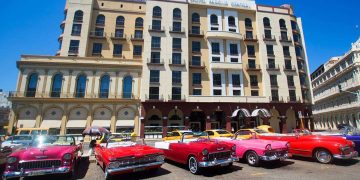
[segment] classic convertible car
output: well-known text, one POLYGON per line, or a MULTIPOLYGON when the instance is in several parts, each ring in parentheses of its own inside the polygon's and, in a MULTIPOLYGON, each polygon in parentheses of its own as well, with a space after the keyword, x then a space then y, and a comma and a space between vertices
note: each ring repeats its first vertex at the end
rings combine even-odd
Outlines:
POLYGON ((76 168, 77 163, 79 159, 79 152, 83 145, 75 145, 75 141, 74 137, 68 136, 38 136, 32 140, 31 146, 19 150, 11 154, 7 159, 7 163, 5 171, 3 175, 4 179, 24 177, 45 175, 52 174, 66 174, 69 176, 73 176, 76 168))
POLYGON ((14 151, 22 147, 27 147, 32 141, 32 136, 24 135, 13 135, 15 136, 11 136, 4 141, 1 145, 1 148, 9 147, 13 149, 14 151))
POLYGON ((152 147, 136 143, 137 142, 127 141, 124 138, 122 141, 112 140, 111 138, 107 140, 107 143, 102 144, 98 144, 95 148, 95 157, 98 165, 102 167, 104 171, 105 175, 105 179, 110 179, 112 175, 128 173, 141 171, 148 170, 154 170, 159 169, 164 162, 164 156, 163 151, 152 147))
POLYGON ((355 145, 354 142, 345 139, 341 137, 326 136, 316 135, 310 135, 302 134, 298 131, 296 131, 292 134, 279 134, 267 135, 261 134, 258 136, 262 139, 286 141, 290 143, 290 148, 289 153, 295 156, 314 157, 318 162, 326 164, 332 162, 334 158, 337 159, 350 159, 358 156, 358 152, 354 150, 355 145))
POLYGON ((288 151, 290 147, 289 143, 285 141, 279 141, 267 140, 257 139, 255 135, 253 135, 253 138, 247 139, 240 138, 239 133, 236 133, 234 137, 228 140, 222 139, 222 141, 228 142, 236 145, 236 155, 238 158, 245 159, 250 166, 259 166, 260 160, 265 161, 281 161, 287 159, 289 156, 288 151))
POLYGON ((169 160, 177 162, 183 164, 187 164, 189 169, 191 173, 196 174, 200 173, 202 168, 218 166, 232 166, 233 162, 238 160, 235 153, 236 149, 236 146, 232 144, 215 140, 211 140, 207 135, 203 134, 188 136, 187 133, 183 133, 180 141, 176 140, 167 141, 161 142, 156 142, 155 145, 156 148, 164 150, 165 158, 169 160))

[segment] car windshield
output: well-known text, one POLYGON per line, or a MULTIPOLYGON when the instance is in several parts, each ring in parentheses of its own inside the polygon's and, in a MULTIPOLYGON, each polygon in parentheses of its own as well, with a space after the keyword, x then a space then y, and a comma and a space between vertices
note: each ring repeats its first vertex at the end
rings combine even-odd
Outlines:
POLYGON ((209 139, 208 133, 204 132, 197 132, 191 133, 193 132, 188 133, 190 132, 184 132, 182 138, 183 136, 183 142, 198 141, 208 141, 209 139))
POLYGON ((141 144, 140 139, 136 138, 128 138, 120 135, 115 138, 112 135, 112 137, 108 139, 107 146, 105 147, 109 148, 124 147, 134 146, 138 144, 141 144))
POLYGON ((32 137, 30 136, 14 136, 10 138, 6 141, 31 141, 32 139, 32 137))
POLYGON ((260 129, 254 129, 254 130, 256 133, 260 134, 269 133, 265 131, 260 129))
POLYGON ((70 146, 75 145, 75 142, 74 137, 68 136, 38 136, 33 140, 32 145, 33 147, 37 147, 54 146, 70 146))
POLYGON ((19 134, 22 135, 26 135, 30 134, 30 130, 21 130, 19 134))
POLYGON ((350 135, 360 135, 360 130, 358 128, 352 127, 347 127, 342 129, 339 131, 343 134, 350 135))
POLYGON ((230 134, 230 133, 224 130, 215 131, 219 134, 230 134))

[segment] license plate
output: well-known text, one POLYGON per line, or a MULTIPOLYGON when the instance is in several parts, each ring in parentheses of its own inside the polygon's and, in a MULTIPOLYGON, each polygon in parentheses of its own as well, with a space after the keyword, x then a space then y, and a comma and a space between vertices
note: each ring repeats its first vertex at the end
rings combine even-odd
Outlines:
POLYGON ((31 176, 35 176, 44 175, 45 173, 46 172, 39 171, 36 171, 29 173, 31 176))
POLYGON ((143 167, 139 167, 141 168, 136 168, 132 171, 136 172, 143 171, 146 169, 143 167))
POLYGON ((228 163, 223 163, 225 164, 221 164, 221 166, 228 166, 230 164, 228 163))

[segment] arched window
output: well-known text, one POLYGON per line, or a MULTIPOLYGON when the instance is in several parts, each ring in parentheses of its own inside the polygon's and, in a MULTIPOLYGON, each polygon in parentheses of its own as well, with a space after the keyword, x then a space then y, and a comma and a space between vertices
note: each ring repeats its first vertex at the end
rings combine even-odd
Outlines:
POLYGON ((136 27, 143 27, 143 19, 139 17, 137 19, 136 17, 135 26, 136 27))
POLYGON ((133 80, 131 76, 128 76, 124 78, 123 85, 123 98, 129 99, 132 98, 132 80, 133 80))
POLYGON ((79 10, 75 12, 73 21, 76 22, 82 22, 83 20, 83 11, 79 10))
POLYGON ((252 28, 252 20, 248 18, 246 18, 245 21, 245 27, 252 28))
POLYGON ((102 98, 108 98, 109 93, 110 81, 110 76, 108 75, 103 75, 100 80, 100 88, 99 97, 102 98))
POLYGON ((105 16, 100 14, 99 16, 98 14, 96 21, 96 25, 105 25, 105 16))
POLYGON ((86 83, 87 79, 86 75, 82 75, 84 74, 78 76, 76 82, 76 86, 75 97, 78 98, 83 98, 85 97, 86 87, 86 83))
POLYGON ((217 15, 213 14, 210 16, 210 23, 213 25, 218 25, 218 19, 217 15))
POLYGON ((192 23, 200 23, 200 17, 198 13, 193 13, 192 16, 192 23))
POLYGON ((173 11, 173 19, 181 19, 181 10, 179 8, 175 8, 173 11))
POLYGON ((160 7, 156 6, 153 8, 153 16, 156 17, 161 17, 162 15, 162 11, 160 7))
POLYGON ((228 19, 228 25, 231 27, 236 27, 235 18, 233 16, 229 16, 228 19))
POLYGON ((26 97, 35 97, 36 93, 37 86, 38 80, 38 74, 36 73, 32 73, 29 77, 28 79, 26 93, 26 97))
POLYGON ((51 97, 60 97, 61 92, 62 84, 63 77, 62 74, 57 74, 53 76, 52 82, 51 93, 51 97))
POLYGON ((116 26, 124 26, 125 22, 125 20, 123 16, 118 16, 116 20, 116 26))
POLYGON ((269 18, 265 17, 264 19, 263 17, 263 21, 264 27, 272 27, 270 26, 270 22, 269 18))
POLYGON ((286 29, 286 24, 284 19, 280 19, 279 22, 280 28, 282 29, 286 29))

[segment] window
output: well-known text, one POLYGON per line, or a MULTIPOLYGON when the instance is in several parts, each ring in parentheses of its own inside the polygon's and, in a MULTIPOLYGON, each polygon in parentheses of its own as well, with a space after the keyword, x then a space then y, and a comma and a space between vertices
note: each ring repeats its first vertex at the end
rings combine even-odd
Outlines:
POLYGON ((137 39, 143 39, 143 31, 141 30, 135 30, 135 33, 134 38, 137 39))
POLYGON ((181 71, 172 71, 172 83, 175 84, 181 84, 181 71))
POLYGON ((178 65, 182 63, 181 60, 181 53, 173 53, 172 56, 172 64, 178 64, 178 65))
POLYGON ((299 44, 300 40, 300 35, 296 34, 293 34, 293 36, 294 42, 298 42, 299 44))
POLYGON ((285 69, 290 70, 292 70, 292 65, 291 60, 285 60, 285 69))
POLYGON ((273 45, 266 45, 267 51, 267 55, 272 55, 270 56, 274 55, 273 45))
POLYGON ((248 67, 251 69, 256 69, 256 63, 254 59, 249 59, 248 62, 248 67))
POLYGON ((200 17, 198 13, 193 13, 192 16, 192 23, 200 23, 200 17))
POLYGON ((268 59, 268 68, 273 69, 275 69, 275 59, 268 59))
POLYGON ((293 76, 289 75, 287 77, 287 82, 289 87, 294 87, 295 85, 294 84, 294 80, 293 76))
POLYGON ((222 86, 221 75, 222 74, 213 74, 213 86, 216 87, 222 86))
POLYGON ((295 21, 291 21, 291 24, 292 30, 297 30, 297 23, 295 21))
POLYGON ((149 90, 149 99, 158 100, 159 98, 159 87, 150 87, 149 90))
POLYGON ((173 25, 172 29, 173 27, 172 31, 175 32, 182 32, 181 23, 182 22, 173 22, 173 25))
POLYGON ((75 12, 73 22, 83 22, 83 11, 79 10, 75 12))
POLYGON ((211 25, 218 25, 218 19, 217 15, 213 14, 210 16, 210 21, 211 25))
POLYGON ((53 77, 52 81, 51 92, 51 97, 60 97, 61 93, 62 84, 63 78, 62 74, 55 74, 53 77))
POLYGON ((270 82, 271 86, 278 86, 277 77, 277 75, 270 75, 270 82))
POLYGON ((213 43, 215 42, 211 43, 212 53, 213 54, 220 54, 220 43, 213 43))
POLYGON ((173 38, 173 45, 172 43, 173 49, 181 49, 181 41, 182 43, 181 38, 173 38))
POLYGON ((257 90, 251 90, 251 96, 259 96, 259 91, 257 90))
POLYGON ((113 53, 114 56, 121 56, 122 54, 122 44, 114 44, 114 48, 113 53))
POLYGON ((296 100, 296 94, 295 90, 289 90, 289 94, 290 100, 291 102, 295 102, 296 100))
POLYGON ((161 17, 162 15, 162 11, 160 7, 156 6, 153 8, 153 17, 161 17))
POLYGON ((265 34, 265 39, 273 39, 272 36, 271 30, 264 30, 265 34))
POLYGON ((230 55, 237 56, 239 55, 238 48, 237 44, 230 44, 230 55))
POLYGON ((28 79, 26 93, 26 97, 35 97, 36 93, 37 86, 38 82, 38 75, 37 73, 34 73, 30 74, 30 75, 28 79))
POLYGON ((85 97, 86 85, 87 79, 86 75, 80 75, 77 77, 76 86, 75 97, 78 98, 83 98, 85 97))
POLYGON ((201 57, 199 56, 192 56, 192 58, 191 65, 194 66, 201 66, 201 57))
POLYGON ((124 38, 124 29, 116 29, 115 32, 115 37, 120 38, 124 38))
POLYGON ((263 17, 263 23, 264 27, 271 27, 269 18, 265 17, 264 19, 263 17))
POLYGON ((71 35, 74 36, 80 36, 81 34, 82 24, 73 24, 72 31, 71 35))
POLYGON ((233 90, 233 96, 241 96, 241 90, 233 90))
POLYGON ((254 39, 253 34, 253 32, 251 31, 246 31, 246 37, 244 38, 249 39, 254 39))
POLYGON ((252 28, 252 20, 248 18, 246 18, 245 21, 245 27, 248 28, 252 28))
POLYGON ((192 26, 191 33, 189 34, 195 34, 200 35, 200 27, 198 26, 192 26))
POLYGON ((95 34, 94 35, 98 37, 103 37, 104 35, 104 28, 102 28, 96 27, 95 30, 95 34))
POLYGON ((102 49, 102 44, 100 43, 94 43, 93 46, 92 54, 95 55, 101 55, 102 49))
POLYGON ((254 87, 257 87, 258 86, 258 82, 257 77, 256 75, 250 75, 250 85, 254 87))
POLYGON ((282 29, 286 29, 286 23, 284 19, 280 19, 279 22, 280 28, 282 29))
POLYGON ((159 83, 160 75, 160 71, 158 70, 150 70, 150 83, 159 83))
MULTIPOLYGON (((228 23, 229 27, 236 27, 235 18, 233 16, 229 16, 228 19, 228 23)), ((235 31, 236 31, 236 30, 235 29, 235 31)))
POLYGON ((69 53, 73 53, 77 54, 78 53, 79 45, 80 41, 78 40, 71 40, 70 43, 69 49, 69 53))
POLYGON ((103 75, 100 80, 100 88, 99 97, 102 98, 108 98, 109 94, 110 80, 110 76, 108 75, 103 75))
POLYGON ((172 100, 181 100, 181 87, 172 87, 172 100))
POLYGON ((302 55, 302 51, 301 47, 297 46, 296 45, 295 51, 296 49, 296 56, 297 56, 301 57, 302 55))
POLYGON ((142 46, 140 45, 134 45, 133 51, 133 55, 136 56, 141 56, 142 54, 142 46))
POLYGON ((217 90, 213 90, 213 95, 217 96, 221 96, 222 94, 222 90, 221 90, 215 89, 217 90))
POLYGON ((300 75, 300 83, 301 85, 305 85, 306 81, 306 76, 302 75, 300 75))
POLYGON ((200 52, 201 47, 201 43, 198 41, 192 41, 192 52, 200 52))
POLYGON ((240 87, 241 86, 240 79, 240 75, 238 74, 232 74, 232 86, 235 87, 240 87))
POLYGON ((179 8, 175 8, 173 11, 173 19, 181 19, 181 10, 179 8))
POLYGON ((279 101, 279 99, 278 90, 271 90, 272 100, 273 101, 279 101))
POLYGON ((132 98, 132 90, 133 78, 131 76, 127 76, 124 78, 123 85, 123 98, 129 99, 132 98))
POLYGON ((152 36, 151 44, 151 48, 157 48, 155 49, 161 48, 161 37, 158 37, 152 36))
POLYGON ((125 22, 125 18, 122 16, 118 16, 116 20, 116 26, 124 26, 125 22))
POLYGON ((288 41, 289 39, 288 40, 287 32, 285 31, 281 31, 281 40, 283 40, 288 41))
POLYGON ((138 28, 142 28, 143 26, 143 18, 138 17, 137 19, 136 17, 135 23, 135 27, 138 28))
POLYGON ((290 55, 290 53, 289 46, 283 46, 283 53, 285 57, 289 57, 290 55))
POLYGON ((105 24, 105 16, 103 15, 98 15, 96 19, 96 25, 104 26, 105 24))
POLYGON ((200 96, 202 95, 202 90, 200 89, 193 89, 193 95, 200 96))
POLYGON ((151 52, 151 63, 155 63, 159 64, 160 62, 160 52, 151 52))
POLYGON ((192 76, 192 81, 193 85, 201 85, 201 73, 193 73, 192 76))
POLYGON ((255 47, 252 45, 247 45, 248 56, 255 56, 255 47))
POLYGON ((152 20, 152 30, 162 31, 161 30, 161 21, 159 20, 152 20))

